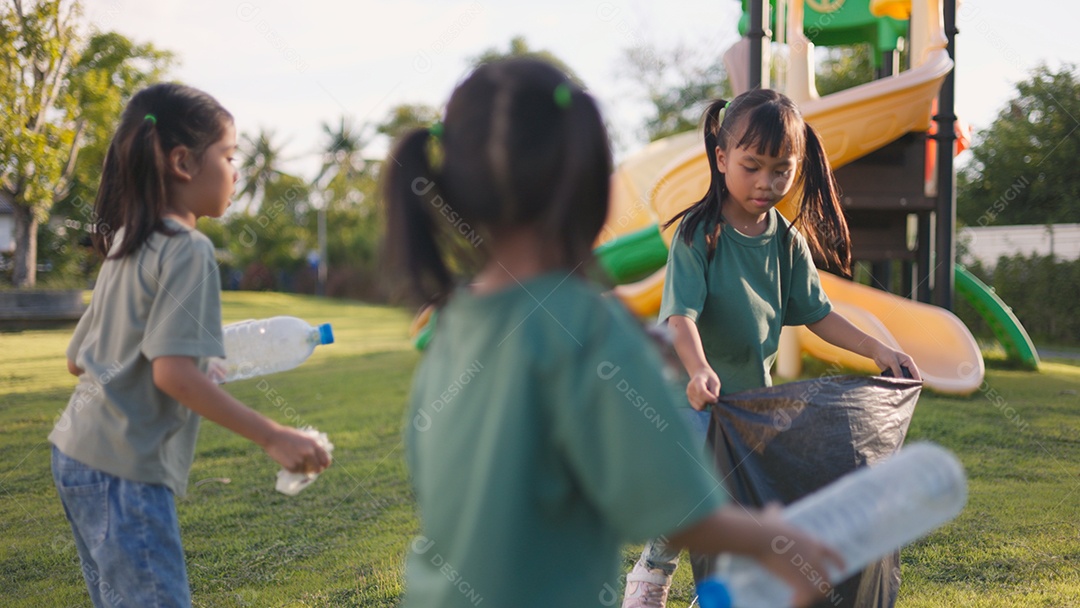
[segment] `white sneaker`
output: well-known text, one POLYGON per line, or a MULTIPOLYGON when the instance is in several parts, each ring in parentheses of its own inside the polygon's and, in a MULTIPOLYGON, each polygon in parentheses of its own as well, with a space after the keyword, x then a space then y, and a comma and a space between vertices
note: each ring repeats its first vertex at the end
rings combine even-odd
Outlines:
POLYGON ((659 569, 650 570, 639 560, 626 578, 626 586, 622 608, 665 608, 668 594, 672 580, 672 576, 659 569))

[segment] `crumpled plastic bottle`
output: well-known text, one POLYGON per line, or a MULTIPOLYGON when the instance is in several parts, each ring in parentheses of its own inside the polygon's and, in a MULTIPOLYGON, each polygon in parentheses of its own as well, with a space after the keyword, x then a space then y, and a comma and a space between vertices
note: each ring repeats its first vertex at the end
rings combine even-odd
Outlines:
MULTIPOLYGON (((282 469, 277 473, 276 491, 291 496, 295 496, 314 481, 318 477, 318 473, 295 473, 282 469)), ((315 439, 322 448, 330 455, 334 447, 325 433, 320 432, 308 425, 299 429, 303 433, 315 439)))

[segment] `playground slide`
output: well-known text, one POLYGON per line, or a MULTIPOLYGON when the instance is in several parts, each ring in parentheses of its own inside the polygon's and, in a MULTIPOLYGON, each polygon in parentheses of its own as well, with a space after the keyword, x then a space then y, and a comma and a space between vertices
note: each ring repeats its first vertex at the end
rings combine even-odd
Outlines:
MULTIPOLYGON (((845 280, 827 273, 820 273, 823 287, 833 303, 835 310, 868 334, 911 355, 918 364, 926 385, 941 393, 965 395, 977 390, 981 384, 985 370, 980 349, 965 324, 949 311, 845 280)), ((850 369, 872 373, 880 370, 871 360, 828 344, 803 326, 795 329, 795 342, 784 340, 788 348, 795 348, 823 361, 850 369)), ((642 281, 616 287, 613 292, 636 314, 645 317, 658 314, 663 288, 665 271, 661 268, 642 281)), ((798 375, 798 363, 790 354, 781 352, 780 359, 789 362, 778 372, 785 376, 798 375)))
POLYGON ((955 271, 955 287, 957 295, 966 299, 987 322, 995 336, 1006 352, 1007 359, 1019 363, 1022 367, 1032 370, 1038 369, 1039 357, 1033 343, 1022 325, 1012 312, 1011 308, 1002 301, 991 288, 958 264, 955 271))
POLYGON ((685 154, 689 150, 699 145, 700 138, 696 132, 687 132, 658 140, 649 144, 621 163, 612 175, 608 214, 604 227, 598 237, 596 245, 601 246, 619 236, 654 225, 657 221, 655 213, 648 202, 649 194, 655 183, 656 177, 672 160, 685 154))
MULTIPOLYGON (((890 342, 911 356, 919 367, 926 385, 938 392, 963 395, 972 393, 981 385, 985 369, 980 349, 966 326, 948 310, 900 297, 881 290, 851 282, 827 273, 821 273, 823 287, 840 312, 869 333, 882 340, 880 330, 885 329, 890 342), (865 327, 864 313, 881 324, 865 327)), ((799 342, 803 351, 816 358, 849 368, 872 372, 878 371, 878 367, 870 360, 827 344, 804 327, 798 327, 799 342)))

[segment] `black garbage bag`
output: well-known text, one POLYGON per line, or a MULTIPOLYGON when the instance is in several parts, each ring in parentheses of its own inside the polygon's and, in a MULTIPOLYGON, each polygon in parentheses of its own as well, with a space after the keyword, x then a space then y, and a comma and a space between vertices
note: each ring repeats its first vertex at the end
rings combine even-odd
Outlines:
MULTIPOLYGON (((863 466, 871 465, 896 453, 902 445, 922 386, 920 381, 883 377, 853 376, 828 376, 815 379, 795 382, 723 396, 712 410, 708 442, 719 472, 733 498, 743 505, 760 507, 770 502, 790 503, 863 466)), ((815 607, 892 608, 900 586, 899 551, 838 585, 815 607)), ((699 558, 695 563, 695 579, 713 566, 699 558)))

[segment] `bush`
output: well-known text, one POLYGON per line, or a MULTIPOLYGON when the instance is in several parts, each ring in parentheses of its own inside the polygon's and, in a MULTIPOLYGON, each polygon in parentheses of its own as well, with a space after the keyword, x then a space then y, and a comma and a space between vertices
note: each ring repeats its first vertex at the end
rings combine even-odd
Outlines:
MULTIPOLYGON (((1002 256, 992 271, 977 263, 967 269, 993 288, 999 297, 1011 307, 1034 341, 1058 345, 1080 345, 1080 317, 1076 310, 1076 304, 1080 299, 1080 260, 1056 261, 1050 256, 1002 256)), ((956 299, 956 313, 968 326, 976 337, 990 339, 992 335, 988 326, 975 312, 973 308, 961 299, 956 299)))

